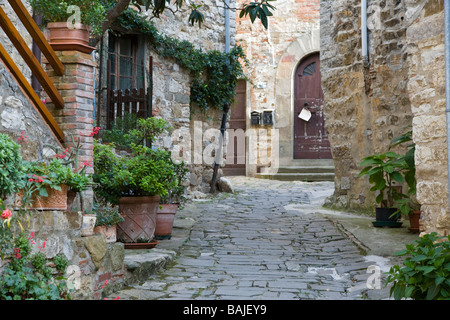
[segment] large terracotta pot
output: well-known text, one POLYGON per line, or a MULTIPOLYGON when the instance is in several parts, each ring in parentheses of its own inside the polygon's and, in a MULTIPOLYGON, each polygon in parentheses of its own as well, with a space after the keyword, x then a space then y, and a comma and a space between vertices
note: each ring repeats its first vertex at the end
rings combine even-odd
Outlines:
POLYGON ((126 243, 136 243, 138 239, 153 240, 156 224, 156 210, 159 204, 160 196, 150 196, 146 197, 123 197, 119 199, 119 212, 125 220, 117 225, 117 239, 126 243))
POLYGON ((159 240, 166 239, 170 239, 172 234, 174 219, 175 221, 175 215, 178 209, 178 204, 160 204, 157 209, 156 222, 155 237, 159 240))
POLYGON ((49 31, 49 42, 53 49, 57 51, 64 51, 73 50, 82 52, 90 54, 96 48, 89 46, 89 41, 90 33, 88 27, 84 25, 78 24, 74 26, 76 28, 70 29, 67 22, 55 22, 47 24, 47 27, 49 31))

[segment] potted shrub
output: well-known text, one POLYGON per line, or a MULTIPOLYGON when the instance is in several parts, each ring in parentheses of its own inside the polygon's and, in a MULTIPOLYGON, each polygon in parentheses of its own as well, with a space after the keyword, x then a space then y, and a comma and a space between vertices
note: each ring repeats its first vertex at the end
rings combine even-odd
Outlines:
POLYGON ((171 238, 174 220, 179 207, 185 200, 185 193, 186 187, 184 183, 188 172, 189 172, 184 161, 174 161, 169 155, 167 161, 171 162, 175 174, 176 184, 173 184, 173 187, 167 190, 167 194, 161 197, 161 201, 157 211, 156 222, 155 237, 159 240, 171 238))
POLYGON ((410 223, 410 231, 415 233, 419 232, 419 222, 421 214, 420 205, 415 198, 416 194, 416 186, 417 182, 415 176, 416 169, 415 166, 415 145, 412 141, 412 132, 411 130, 391 141, 390 149, 400 144, 409 143, 407 146, 408 150, 405 154, 401 156, 404 160, 405 164, 404 170, 402 172, 408 187, 407 195, 404 198, 397 200, 399 212, 408 216, 410 223))
POLYGON ((395 206, 396 202, 405 197, 399 190, 399 187, 394 184, 395 181, 401 186, 404 182, 404 178, 401 172, 405 167, 405 159, 396 153, 391 151, 381 154, 377 154, 366 157, 361 161, 360 166, 364 167, 357 177, 361 177, 367 175, 372 186, 369 191, 378 192, 376 199, 376 201, 380 206, 376 208, 376 220, 374 223, 375 226, 397 226, 400 224, 395 222, 399 217, 398 210, 395 206))
POLYGON ((117 206, 113 206, 109 203, 104 204, 94 203, 92 211, 96 216, 96 222, 94 230, 94 233, 101 234, 105 236, 107 242, 116 242, 117 238, 117 225, 125 220, 120 214, 117 206))
POLYGON ((68 189, 67 182, 72 173, 69 167, 65 167, 59 160, 55 159, 50 162, 25 162, 25 168, 26 176, 20 182, 21 188, 17 195, 16 205, 28 207, 29 206, 35 209, 46 210, 67 210, 67 191, 68 189))
POLYGON ((157 134, 167 126, 167 122, 161 119, 150 118, 146 119, 139 119, 139 124, 135 136, 145 145, 131 144, 131 154, 118 157, 113 150, 115 144, 101 145, 97 141, 94 145, 94 180, 97 184, 94 190, 99 197, 113 204, 118 204, 120 213, 125 220, 118 225, 117 237, 126 243, 136 243, 138 238, 153 239, 156 221, 156 210, 162 196, 166 195, 168 190, 176 184, 175 173, 171 164, 167 159, 169 152, 156 148, 147 147, 146 144, 154 142, 157 134))
POLYGON ((102 26, 106 16, 106 8, 102 2, 103 1, 75 0, 62 1, 56 0, 30 0, 31 7, 42 16, 42 23, 47 26, 49 33, 49 41, 51 46, 56 50, 78 50, 86 53, 90 53, 95 49, 89 46, 89 40, 90 34, 96 35, 101 34, 102 26), (79 21, 76 21, 78 15, 79 13, 79 21))
POLYGON ((397 300, 404 298, 406 299, 425 300, 437 300, 450 299, 450 236, 438 237, 436 233, 427 234, 410 244, 406 244, 406 250, 396 253, 397 256, 408 256, 403 262, 403 266, 395 265, 390 268, 385 284, 393 283, 389 294, 397 300))
POLYGON ((71 146, 63 150, 58 147, 47 145, 46 146, 52 149, 55 153, 54 158, 58 159, 65 167, 70 167, 73 172, 67 175, 66 183, 68 187, 67 198, 67 205, 68 209, 71 209, 75 198, 78 193, 80 196, 80 210, 84 211, 83 191, 87 190, 90 187, 95 185, 92 180, 92 174, 87 173, 87 168, 92 167, 92 163, 85 162, 80 165, 79 160, 79 152, 81 149, 81 143, 79 138, 77 143, 71 133, 71 146))
POLYGON ((65 165, 61 159, 52 159, 51 161, 43 162, 24 162, 24 168, 25 174, 19 182, 20 190, 17 195, 18 199, 15 203, 19 206, 26 206, 29 204, 33 209, 48 210, 67 210, 67 193, 70 187, 84 188, 89 182, 85 180, 84 176, 78 173, 73 171, 71 167, 65 165))
POLYGON ((0 199, 5 199, 19 189, 18 183, 22 178, 24 174, 24 171, 22 159, 20 152, 20 145, 15 142, 6 134, 0 134, 0 199))

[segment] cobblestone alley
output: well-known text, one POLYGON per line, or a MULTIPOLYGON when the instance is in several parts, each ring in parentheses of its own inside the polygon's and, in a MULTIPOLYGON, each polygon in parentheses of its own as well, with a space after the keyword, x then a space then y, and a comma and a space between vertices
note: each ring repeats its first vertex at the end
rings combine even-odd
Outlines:
POLYGON ((195 214, 196 223, 192 227, 190 236, 182 246, 174 263, 166 269, 144 282, 114 294, 122 300, 199 299, 220 300, 237 299, 255 300, 338 299, 389 299, 388 289, 369 290, 367 283, 377 284, 366 280, 374 273, 368 272, 369 266, 374 265, 348 237, 339 230, 331 220, 318 213, 325 197, 331 194, 333 187, 332 182, 317 182, 313 183, 272 181, 240 177, 232 177, 232 182, 236 193, 232 195, 220 195, 214 200, 196 200, 181 211, 177 219, 189 219, 190 214, 195 214), (375 291, 379 293, 374 296, 369 295, 375 291))

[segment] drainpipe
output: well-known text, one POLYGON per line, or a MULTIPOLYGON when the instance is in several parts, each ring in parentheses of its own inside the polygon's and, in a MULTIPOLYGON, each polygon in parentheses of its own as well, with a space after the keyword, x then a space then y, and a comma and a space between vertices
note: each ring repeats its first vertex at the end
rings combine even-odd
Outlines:
MULTIPOLYGON (((216 182, 217 178, 218 170, 222 162, 222 154, 223 144, 226 128, 226 123, 229 110, 230 106, 226 104, 223 108, 222 122, 220 132, 221 130, 218 147, 216 151, 216 157, 213 172, 213 176, 211 181, 210 190, 211 194, 216 192, 216 182)), ((225 52, 228 53, 230 52, 230 23, 229 8, 230 2, 229 0, 225 0, 225 18, 225 52)))
POLYGON ((364 67, 368 67, 369 66, 368 45, 367 24, 367 0, 362 0, 361 3, 361 27, 362 47, 362 51, 363 63, 364 67))
MULTIPOLYGON (((448 171, 448 186, 450 190, 450 2, 446 0, 444 3, 444 18, 445 22, 444 26, 445 30, 445 67, 446 87, 445 85, 446 91, 446 112, 447 134, 447 149, 448 171)), ((449 204, 450 202, 450 191, 449 192, 449 204)))

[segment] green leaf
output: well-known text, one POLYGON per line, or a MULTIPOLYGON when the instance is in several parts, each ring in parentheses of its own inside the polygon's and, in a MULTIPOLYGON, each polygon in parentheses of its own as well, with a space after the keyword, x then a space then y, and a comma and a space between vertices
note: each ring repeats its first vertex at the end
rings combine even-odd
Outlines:
POLYGON ((433 299, 439 292, 440 288, 441 287, 433 283, 428 288, 426 299, 427 300, 433 300, 433 299))
POLYGON ((400 183, 401 184, 403 184, 404 180, 402 175, 398 172, 396 171, 391 173, 391 178, 396 181, 400 183))
POLYGON ((411 260, 412 261, 418 262, 423 261, 428 259, 428 257, 424 255, 417 255, 419 256, 412 257, 411 260))

